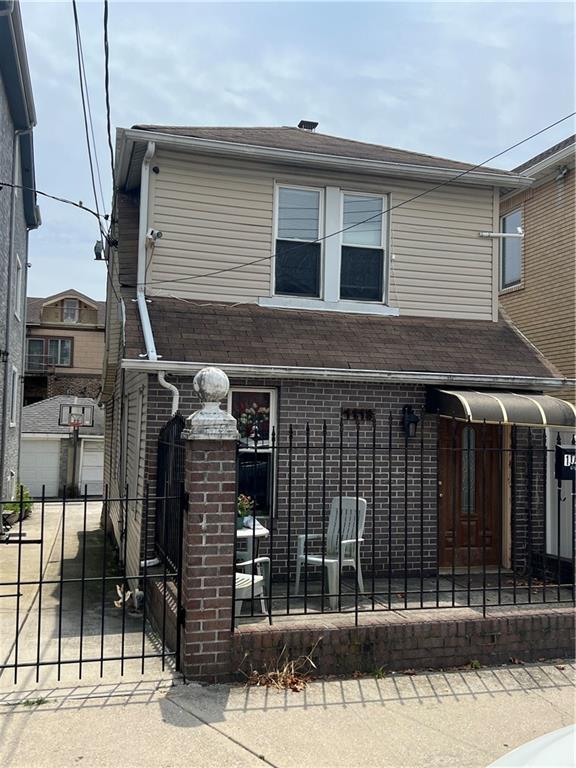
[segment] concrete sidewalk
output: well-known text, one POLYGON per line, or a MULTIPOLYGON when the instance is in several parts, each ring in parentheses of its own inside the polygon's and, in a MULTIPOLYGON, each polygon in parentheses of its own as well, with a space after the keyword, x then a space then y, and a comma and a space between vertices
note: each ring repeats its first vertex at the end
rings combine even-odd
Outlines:
POLYGON ((269 765, 285 768, 300 766, 362 768, 370 766, 457 766, 462 768, 484 766, 519 744, 574 722, 574 665, 562 662, 472 670, 392 675, 379 679, 313 681, 301 694, 254 688, 188 685, 155 680, 41 689, 23 687, 0 695, 0 764, 5 767, 80 766, 157 768, 177 766, 219 768, 269 765))

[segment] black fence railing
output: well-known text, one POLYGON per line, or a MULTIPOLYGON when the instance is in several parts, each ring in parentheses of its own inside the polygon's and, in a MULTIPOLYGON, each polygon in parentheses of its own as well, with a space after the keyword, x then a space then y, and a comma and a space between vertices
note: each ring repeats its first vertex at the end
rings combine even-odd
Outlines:
POLYGON ((48 500, 44 493, 32 500, 21 487, 15 499, 2 501, 2 531, 0 541, 0 596, 2 612, 2 630, 0 634, 0 678, 10 670, 15 684, 26 673, 28 682, 39 682, 41 670, 55 668, 58 682, 64 673, 82 679, 88 666, 102 677, 108 673, 123 676, 127 667, 145 672, 147 660, 159 659, 163 670, 169 659, 179 669, 179 631, 170 649, 167 642, 171 623, 169 597, 173 585, 176 606, 180 604, 180 560, 175 568, 166 564, 153 568, 140 554, 141 540, 153 526, 151 507, 153 502, 173 500, 150 496, 148 487, 142 497, 131 497, 128 488, 123 496, 104 495, 97 499, 84 494, 81 498, 48 500), (141 510, 141 529, 132 524, 127 515, 117 517, 120 529, 109 535, 104 532, 112 522, 111 511, 132 504, 141 510))
POLYGON ((185 443, 181 436, 186 421, 180 413, 176 413, 162 429, 159 435, 157 447, 157 467, 156 490, 159 500, 155 505, 155 546, 157 553, 162 560, 166 559, 172 568, 177 566, 181 545, 180 517, 184 499, 185 443))
POLYGON ((485 611, 492 606, 551 603, 575 603, 575 541, 576 493, 573 462, 560 478, 556 463, 559 452, 574 456, 574 433, 499 424, 466 423, 420 412, 415 422, 392 413, 378 424, 370 412, 350 410, 351 420, 300 424, 272 434, 265 451, 270 455, 268 475, 262 472, 259 444, 242 450, 238 490, 253 498, 253 513, 237 524, 234 592, 235 620, 290 615, 349 612, 380 611, 467 607, 485 611))

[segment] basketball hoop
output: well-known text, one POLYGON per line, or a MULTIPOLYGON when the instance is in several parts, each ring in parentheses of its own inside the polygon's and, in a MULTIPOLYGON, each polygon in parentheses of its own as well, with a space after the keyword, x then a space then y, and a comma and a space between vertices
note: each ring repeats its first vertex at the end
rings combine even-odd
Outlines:
POLYGON ((78 416, 74 415, 76 416, 71 416, 69 423, 70 430, 71 429, 76 429, 82 426, 84 422, 82 418, 78 418, 78 416))
POLYGON ((60 409, 59 426, 67 426, 71 429, 76 429, 80 427, 90 427, 94 426, 94 406, 90 404, 83 405, 76 403, 61 404, 60 409))

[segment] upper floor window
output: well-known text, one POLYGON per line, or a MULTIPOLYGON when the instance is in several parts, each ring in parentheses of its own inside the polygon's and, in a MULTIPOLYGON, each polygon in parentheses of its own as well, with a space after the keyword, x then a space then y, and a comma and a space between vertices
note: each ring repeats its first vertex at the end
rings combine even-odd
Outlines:
POLYGON ((384 245, 383 240, 383 219, 384 197, 377 196, 343 193, 343 223, 340 280, 340 298, 368 301, 382 301, 383 295, 384 245))
POLYGON ((72 351, 72 339, 65 339, 51 338, 47 340, 48 350, 47 356, 49 365, 67 367, 71 367, 72 351))
POLYGON ((321 190, 292 187, 279 187, 278 192, 277 219, 275 249, 275 258, 276 266, 275 283, 276 293, 281 294, 312 297, 320 297, 321 264, 322 244, 316 240, 320 237, 321 215, 321 190))
MULTIPOLYGON (((501 290, 520 284, 522 276, 522 259, 523 241, 521 237, 503 237, 501 241, 500 286, 501 290)), ((519 209, 501 217, 501 232, 507 234, 511 234, 518 235, 521 231, 522 219, 521 210, 519 209)))
POLYGON ((22 263, 18 255, 16 255, 15 284, 15 299, 14 312, 17 319, 21 320, 23 297, 23 272, 22 263))
POLYGON ((18 414, 18 371, 14 366, 12 369, 10 391, 10 407, 9 411, 10 427, 16 426, 18 414))
POLYGON ((62 312, 62 316, 63 322, 72 323, 78 323, 79 319, 79 301, 76 299, 64 299, 63 304, 62 312))
POLYGON ((383 303, 385 296, 385 257, 387 196, 345 191, 335 187, 317 188, 282 186, 277 187, 276 204, 275 274, 275 294, 314 299, 322 299, 327 302, 351 301, 383 303))

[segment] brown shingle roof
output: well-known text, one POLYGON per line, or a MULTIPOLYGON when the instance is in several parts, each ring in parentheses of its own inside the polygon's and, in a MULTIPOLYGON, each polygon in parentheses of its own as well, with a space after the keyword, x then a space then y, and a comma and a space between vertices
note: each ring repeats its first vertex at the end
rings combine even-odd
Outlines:
POLYGON ((513 169, 514 173, 519 173, 539 163, 547 158, 568 147, 575 144, 576 140, 576 134, 575 134, 558 143, 513 169))
MULTIPOLYGON (((280 149, 343 157, 457 170, 467 170, 475 165, 421 153, 342 138, 292 127, 196 127, 149 125, 134 125, 134 129, 156 132, 165 134, 280 149)), ((505 173, 509 172, 483 166, 482 170, 488 172, 505 173)))
MULTIPOLYGON (((195 305, 174 299, 154 297, 148 305, 158 353, 163 361, 181 361, 220 364, 228 363, 283 366, 488 375, 512 375, 534 377, 562 377, 503 317, 499 322, 407 317, 386 317, 330 312, 271 309, 252 304, 239 306, 207 306, 195 305)), ((127 358, 138 358, 144 349, 136 305, 131 301, 127 306, 127 358)))

